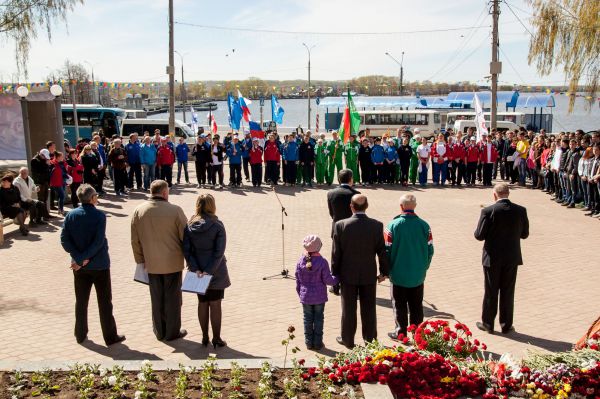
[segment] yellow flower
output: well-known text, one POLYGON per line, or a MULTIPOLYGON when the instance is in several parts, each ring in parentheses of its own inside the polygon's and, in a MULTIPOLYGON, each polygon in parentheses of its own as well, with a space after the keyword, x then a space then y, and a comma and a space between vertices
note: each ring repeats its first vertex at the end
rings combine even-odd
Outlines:
POLYGON ((567 393, 569 393, 571 390, 571 385, 567 383, 565 385, 564 383, 563 390, 567 393))
POLYGON ((387 357, 392 357, 394 356, 398 353, 390 349, 385 349, 376 353, 374 357, 373 358, 373 363, 377 363, 383 360, 387 357))
POLYGON ((443 377, 440 381, 443 383, 449 383, 455 380, 453 379, 455 378, 449 377, 443 377))
POLYGON ((536 384, 532 382, 528 384, 527 383, 527 388, 530 389, 534 389, 536 385, 534 385, 536 384))

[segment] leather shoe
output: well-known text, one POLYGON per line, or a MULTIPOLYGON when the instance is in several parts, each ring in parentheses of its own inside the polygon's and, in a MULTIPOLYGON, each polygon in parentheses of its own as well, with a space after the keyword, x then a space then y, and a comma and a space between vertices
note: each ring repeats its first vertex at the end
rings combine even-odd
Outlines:
POLYGON ((490 334, 493 334, 494 332, 493 328, 488 327, 488 326, 481 322, 476 322, 476 327, 480 330, 484 331, 490 334))
POLYGON ((78 344, 80 344, 87 340, 87 334, 86 336, 79 338, 76 337, 76 340, 78 344))
POLYGON ((116 344, 122 342, 126 340, 126 337, 123 335, 117 335, 114 340, 110 341, 111 342, 106 342, 106 346, 110 346, 114 344, 116 344))
POLYGON ((342 337, 336 337, 336 342, 341 345, 347 348, 348 349, 353 349, 355 345, 353 344, 347 344, 343 341, 342 337))
POLYGON ((171 341, 184 338, 187 334, 187 330, 183 329, 181 329, 178 335, 171 339, 166 339, 166 341, 171 341))
POLYGON ((510 332, 514 332, 515 330, 514 326, 512 326, 508 328, 503 328, 502 330, 502 334, 509 334, 510 332))

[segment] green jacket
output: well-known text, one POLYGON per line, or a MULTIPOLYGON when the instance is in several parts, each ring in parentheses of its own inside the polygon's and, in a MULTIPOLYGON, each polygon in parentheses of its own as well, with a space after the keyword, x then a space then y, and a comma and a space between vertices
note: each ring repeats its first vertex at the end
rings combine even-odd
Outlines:
POLYGON ((330 152, 327 154, 330 161, 333 161, 335 155, 335 160, 341 162, 343 156, 344 150, 344 146, 343 142, 339 139, 335 141, 332 139, 327 142, 327 150, 330 152))
POLYGON ((358 160, 358 154, 360 146, 357 141, 353 141, 355 142, 350 142, 346 143, 344 147, 344 151, 347 163, 355 164, 358 160))
POLYGON ((409 142, 409 144, 413 151, 412 153, 412 157, 410 158, 417 159, 418 159, 417 150, 417 149, 420 144, 420 142, 419 141, 414 139, 415 138, 411 138, 409 142))
POLYGON ((327 154, 326 156, 325 151, 326 147, 325 144, 316 144, 315 149, 315 161, 317 165, 325 165, 327 161, 327 154))
POLYGON ((390 262, 390 280, 393 284, 407 288, 412 288, 423 284, 434 253, 431 230, 427 222, 426 222, 413 213, 404 213, 393 219, 385 228, 384 235, 386 245, 386 249, 390 262))

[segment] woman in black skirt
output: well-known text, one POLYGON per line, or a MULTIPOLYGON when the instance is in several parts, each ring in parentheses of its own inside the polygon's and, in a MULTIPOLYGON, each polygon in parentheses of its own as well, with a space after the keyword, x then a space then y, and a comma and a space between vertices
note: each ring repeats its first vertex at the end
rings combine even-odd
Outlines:
POLYGON ((184 255, 190 271, 196 272, 199 276, 207 274, 213 276, 205 295, 198 294, 198 316, 203 335, 202 344, 207 347, 209 340, 209 320, 212 327, 213 336, 212 343, 215 348, 228 345, 221 338, 221 327, 222 315, 221 302, 224 297, 224 291, 230 284, 225 254, 226 242, 226 233, 223 223, 217 218, 215 200, 211 194, 201 194, 196 201, 196 210, 185 229, 183 243, 184 255))

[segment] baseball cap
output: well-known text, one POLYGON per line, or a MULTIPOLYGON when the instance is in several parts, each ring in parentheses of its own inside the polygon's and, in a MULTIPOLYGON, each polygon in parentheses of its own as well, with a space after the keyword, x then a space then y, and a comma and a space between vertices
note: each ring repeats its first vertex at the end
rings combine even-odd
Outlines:
POLYGON ((48 149, 43 149, 39 151, 39 154, 42 155, 45 159, 49 160, 50 158, 50 153, 48 149))
POLYGON ((472 141, 476 141, 476 138, 475 137, 471 137, 470 141, 471 140, 472 141))

